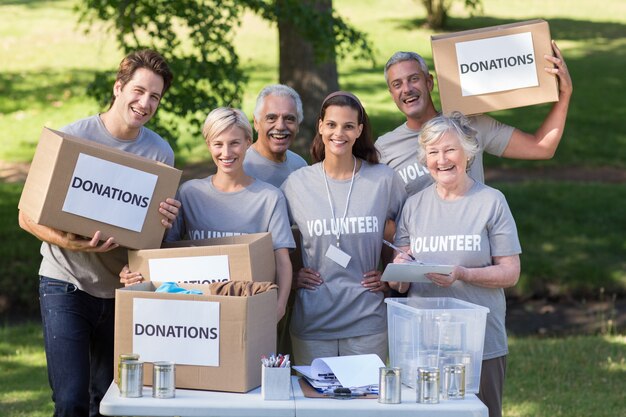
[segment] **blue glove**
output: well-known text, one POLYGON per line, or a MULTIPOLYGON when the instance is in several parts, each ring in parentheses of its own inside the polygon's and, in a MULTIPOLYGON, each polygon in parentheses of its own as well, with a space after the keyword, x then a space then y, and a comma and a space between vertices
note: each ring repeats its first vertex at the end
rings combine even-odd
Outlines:
POLYGON ((157 288, 155 292, 166 293, 192 294, 195 295, 203 295, 202 291, 194 290, 187 290, 181 287, 175 282, 165 282, 157 288))

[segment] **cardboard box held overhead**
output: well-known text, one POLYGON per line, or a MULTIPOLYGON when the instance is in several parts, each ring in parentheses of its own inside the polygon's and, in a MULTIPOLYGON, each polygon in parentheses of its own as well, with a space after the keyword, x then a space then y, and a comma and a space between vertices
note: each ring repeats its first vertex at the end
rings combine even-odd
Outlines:
POLYGON ((175 196, 182 172, 165 164, 54 130, 44 127, 19 201, 19 208, 36 223, 90 238, 99 230, 104 241, 112 236, 122 246, 135 249, 160 247, 165 229, 161 223, 162 216, 158 211, 159 203, 169 197, 175 196))
POLYGON ((545 20, 532 20, 523 22, 432 36, 431 41, 442 107, 442 111, 446 114, 456 111, 469 115, 549 102, 558 101, 558 90, 557 77, 546 72, 543 68, 552 65, 545 60, 544 55, 552 55, 551 38, 548 24, 545 20))
POLYGON ((131 271, 141 273, 145 280, 183 282, 205 284, 215 282, 232 280, 237 281, 275 282, 275 262, 272 238, 270 233, 257 233, 252 234, 201 240, 189 240, 170 243, 165 243, 162 249, 148 249, 128 252, 129 266, 131 271))
MULTIPOLYGON (((116 290, 114 369, 118 367, 120 354, 133 352, 140 355, 140 360, 144 362, 144 385, 152 385, 152 362, 166 360, 176 363, 176 388, 182 388, 238 392, 246 392, 261 385, 261 356, 270 354, 276 350, 276 314, 277 294, 275 289, 248 297, 159 293, 154 292, 161 283, 146 282, 116 290)), ((192 284, 179 284, 186 289, 195 289, 209 295, 208 285, 192 284)), ((119 377, 115 371, 115 381, 119 377)))

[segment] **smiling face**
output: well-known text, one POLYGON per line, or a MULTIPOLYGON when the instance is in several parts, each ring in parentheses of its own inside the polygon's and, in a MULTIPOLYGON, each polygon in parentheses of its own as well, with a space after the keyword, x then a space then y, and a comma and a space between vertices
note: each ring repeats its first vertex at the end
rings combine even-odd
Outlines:
POLYGON ((290 145, 297 135, 299 127, 298 121, 296 104, 292 98, 288 96, 283 96, 269 95, 264 98, 264 101, 259 113, 259 119, 255 115, 254 122, 255 129, 258 133, 258 137, 255 148, 260 154, 269 159, 277 162, 281 162, 285 160, 285 155, 290 145))
POLYGON ((231 174, 243 173, 243 161, 247 150, 251 143, 247 137, 243 129, 233 125, 229 128, 225 130, 220 134, 211 139, 208 145, 214 162, 219 172, 231 174))
POLYGON ((443 134, 439 140, 425 147, 426 155, 426 164, 432 177, 437 184, 447 188, 454 188, 462 184, 467 175, 466 171, 468 162, 466 154, 457 135, 450 131, 443 134))
POLYGON ((421 125, 437 114, 430 94, 432 91, 434 84, 432 76, 423 72, 418 62, 413 60, 399 62, 389 67, 387 74, 388 76, 388 87, 394 101, 400 111, 406 116, 411 128, 419 129, 421 125))
POLYGON ((129 82, 122 86, 121 82, 117 81, 114 85, 114 90, 115 100, 110 110, 114 116, 115 130, 124 132, 124 136, 136 137, 141 127, 150 120, 155 113, 159 105, 164 84, 163 78, 150 70, 143 68, 138 68, 129 82))
POLYGON ((325 147, 325 153, 327 157, 331 154, 337 156, 342 156, 347 154, 352 155, 352 148, 356 140, 360 137, 363 127, 359 122, 359 114, 357 110, 347 106, 343 106, 331 105, 325 109, 324 119, 319 121, 318 126, 319 132, 325 147))

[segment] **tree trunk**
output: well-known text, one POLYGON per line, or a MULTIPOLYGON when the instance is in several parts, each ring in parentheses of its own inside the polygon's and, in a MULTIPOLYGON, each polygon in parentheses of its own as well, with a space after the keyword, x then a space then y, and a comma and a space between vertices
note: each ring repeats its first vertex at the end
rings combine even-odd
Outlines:
MULTIPOLYGON (((292 145, 292 150, 302 155, 306 159, 310 158, 309 148, 316 131, 318 114, 322 101, 328 93, 335 91, 339 89, 337 68, 334 51, 331 58, 323 62, 316 62, 315 56, 312 44, 299 35, 293 22, 287 17, 278 19, 279 41, 279 56, 280 60, 279 69, 279 81, 293 88, 300 94, 303 105, 304 119, 301 125, 298 137, 292 145)), ((332 0, 302 0, 321 10, 332 10, 332 0)))
POLYGON ((426 24, 428 28, 435 29, 440 29, 444 27, 446 23, 447 19, 447 13, 450 6, 448 0, 421 0, 427 12, 427 20, 426 24))

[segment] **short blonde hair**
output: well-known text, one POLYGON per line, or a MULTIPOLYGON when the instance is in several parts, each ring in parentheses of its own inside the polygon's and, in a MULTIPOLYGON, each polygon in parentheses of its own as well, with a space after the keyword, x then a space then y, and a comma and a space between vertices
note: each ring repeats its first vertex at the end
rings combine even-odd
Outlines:
POLYGON ((467 166, 468 170, 475 157, 480 151, 476 136, 477 132, 470 125, 469 120, 461 113, 456 111, 447 116, 443 115, 439 115, 433 118, 423 125, 419 137, 418 160, 422 165, 426 165, 427 154, 426 147, 435 143, 440 140, 445 133, 450 132, 456 135, 469 161, 467 166))
POLYGON ((218 107, 210 112, 205 120, 202 131, 203 136, 208 146, 211 140, 218 136, 228 129, 234 126, 241 128, 244 132, 246 139, 252 142, 252 128, 248 119, 245 114, 241 110, 228 107, 218 107))

